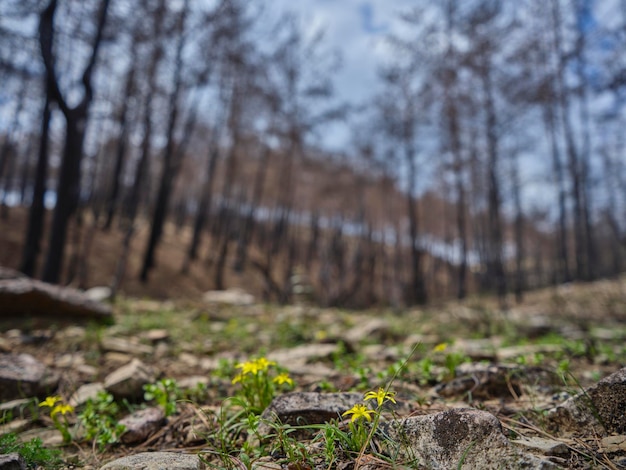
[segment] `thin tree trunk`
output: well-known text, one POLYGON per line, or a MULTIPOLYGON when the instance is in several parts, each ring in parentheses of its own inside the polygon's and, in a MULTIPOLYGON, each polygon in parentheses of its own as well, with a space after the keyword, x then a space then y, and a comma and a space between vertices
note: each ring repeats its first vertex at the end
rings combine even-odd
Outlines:
POLYGON ((188 249, 186 258, 182 268, 182 273, 187 273, 191 262, 197 260, 197 254, 204 228, 211 205, 214 178, 216 165, 219 158, 219 134, 216 129, 209 148, 209 156, 204 184, 202 186, 202 190, 199 203, 195 217, 192 239, 188 249))
POLYGON ((8 209, 8 204, 7 200, 12 190, 17 157, 15 153, 17 150, 11 141, 10 136, 14 135, 19 127, 19 117, 22 112, 26 95, 26 91, 29 87, 29 83, 24 81, 17 98, 17 106, 10 126, 5 135, 2 147, 0 149, 0 179, 3 183, 3 195, 1 203, 0 212, 1 218, 6 220, 9 214, 8 209))
POLYGON ((567 236, 567 222, 566 193, 561 158, 556 133, 556 125, 553 108, 551 103, 546 103, 543 114, 550 141, 553 173, 558 194, 558 201, 559 215, 557 239, 557 267, 558 277, 557 282, 571 282, 571 276, 569 262, 567 236))
POLYGON ((45 282, 59 283, 66 242, 67 230, 70 218, 78 207, 80 192, 80 169, 89 108, 93 95, 91 80, 103 34, 109 4, 109 0, 101 0, 90 60, 83 73, 82 80, 84 91, 83 99, 72 109, 68 106, 60 90, 55 72, 55 58, 53 54, 54 22, 57 0, 51 0, 48 6, 41 14, 39 28, 41 49, 48 79, 48 84, 66 120, 66 129, 65 144, 56 194, 56 201, 47 255, 42 278, 45 282))
MULTIPOLYGON (((154 266, 157 247, 160 241, 165 221, 173 183, 179 171, 183 156, 182 152, 175 152, 174 132, 177 125, 180 93, 182 86, 183 58, 182 54, 185 43, 184 27, 189 5, 189 0, 185 0, 183 8, 179 18, 178 31, 178 43, 176 51, 175 65, 174 88, 170 96, 169 107, 169 118, 167 134, 167 142, 163 159, 163 166, 158 193, 153 215, 150 235, 146 249, 140 276, 141 281, 147 282, 150 269, 154 266)), ((188 140, 191 136, 185 136, 188 140)))
POLYGON ((268 167, 268 163, 270 152, 270 147, 265 147, 262 151, 261 157, 257 167, 252 195, 248 210, 245 216, 244 224, 239 234, 236 259, 234 268, 236 272, 243 272, 247 259, 248 246, 250 242, 254 230, 256 209, 262 204, 265 183, 268 167))
POLYGON ((132 44, 130 69, 127 73, 124 89, 124 97, 122 100, 122 106, 119 119, 120 133, 118 136, 117 143, 114 168, 111 176, 110 189, 106 203, 106 219, 102 230, 109 230, 111 226, 117 208, 119 196, 121 175, 128 142, 129 125, 128 121, 129 117, 129 106, 130 98, 133 94, 135 89, 135 77, 138 57, 137 50, 137 40, 133 40, 132 44))
POLYGON ((496 287, 496 291, 501 302, 504 303, 507 289, 506 277, 503 262, 503 240, 501 218, 501 201, 498 171, 499 167, 499 155, 497 129, 497 122, 495 106, 493 99, 493 86, 492 86, 490 65, 486 64, 481 74, 485 99, 485 123, 488 159, 487 167, 489 235, 488 270, 490 281, 496 287))
POLYGON ((33 189, 31 205, 29 212, 28 223, 20 268, 23 273, 31 277, 35 277, 37 259, 40 251, 40 245, 44 227, 45 207, 45 197, 48 163, 49 149, 48 145, 51 114, 51 95, 46 85, 46 97, 42 114, 40 142, 33 189))

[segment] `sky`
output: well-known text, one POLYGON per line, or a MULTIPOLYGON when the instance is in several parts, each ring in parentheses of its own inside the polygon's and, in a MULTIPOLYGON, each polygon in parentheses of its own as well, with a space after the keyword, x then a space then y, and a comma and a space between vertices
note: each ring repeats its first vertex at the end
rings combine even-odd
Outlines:
MULTIPOLYGON (((272 0, 271 5, 276 11, 283 12, 289 11, 295 13, 299 18, 306 36, 312 36, 322 28, 325 32, 326 45, 330 48, 338 51, 342 59, 341 68, 336 71, 334 78, 336 95, 344 100, 357 104, 370 97, 378 85, 377 70, 389 56, 385 38, 396 29, 399 23, 399 12, 410 10, 414 3, 410 0, 272 0)), ((325 136, 324 146, 340 148, 344 147, 349 138, 347 129, 334 125, 331 134, 325 136)))

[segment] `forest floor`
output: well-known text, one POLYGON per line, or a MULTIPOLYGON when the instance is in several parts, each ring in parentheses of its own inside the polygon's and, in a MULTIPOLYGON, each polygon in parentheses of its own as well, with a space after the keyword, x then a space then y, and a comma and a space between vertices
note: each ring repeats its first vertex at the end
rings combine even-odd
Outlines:
MULTIPOLYGON (((239 371, 235 365, 263 356, 275 360, 295 381, 293 390, 322 392, 353 391, 364 393, 390 384, 401 406, 399 413, 425 414, 461 406, 487 410, 500 419, 509 435, 550 436, 544 414, 565 398, 626 366, 626 277, 618 280, 567 286, 527 294, 525 302, 501 313, 491 299, 474 299, 401 312, 382 310, 350 311, 302 305, 280 306, 257 304, 242 306, 207 304, 195 301, 160 301, 123 297, 115 304, 115 326, 56 329, 51 334, 39 332, 43 339, 19 342, 14 351, 29 353, 62 372, 61 395, 67 397, 82 384, 99 381, 134 356, 157 371, 157 377, 183 384, 191 377, 204 376, 206 387, 189 392, 192 404, 179 401, 177 413, 169 418, 167 425, 148 444, 105 446, 101 451, 93 441, 63 447, 65 461, 74 462, 72 468, 95 468, 118 457, 148 450, 183 449, 192 452, 224 446, 233 468, 246 468, 239 460, 245 434, 240 427, 218 435, 208 433, 199 441, 183 443, 190 430, 182 429, 199 408, 212 410, 214 418, 227 397, 237 396, 239 386, 231 381, 239 371), (463 387, 463 367, 495 365, 506 375, 485 387, 463 387), (108 337, 154 349, 124 352, 107 350, 108 337), (155 347, 148 333, 159 331, 166 341, 155 347), (88 377, 67 364, 81 364, 93 372, 88 377)), ((562 468, 620 468, 598 451, 598 444, 570 434, 564 439, 573 452, 561 459, 562 468)), ((323 456, 311 457, 311 465, 288 466, 286 458, 265 447, 252 460, 284 462, 282 468, 351 468, 347 453, 330 467, 323 456)), ((213 455, 215 468, 228 468, 223 457, 213 455)), ((40 427, 47 422, 40 420, 29 427, 40 427)), ((16 339, 14 331, 5 341, 16 339)), ((143 401, 132 408, 147 406, 143 401)))
MULTIPOLYGON (((177 412, 150 443, 137 446, 111 445, 100 450, 93 442, 74 443, 62 448, 65 461, 74 462, 72 468, 98 468, 102 463, 143 450, 184 449, 194 452, 216 445, 216 433, 199 443, 181 444, 179 426, 191 408, 219 410, 228 397, 237 396, 238 386, 231 381, 240 370, 235 365, 260 357, 271 357, 293 377, 295 391, 371 391, 389 384, 400 402, 411 405, 405 412, 424 414, 460 406, 486 410, 498 417, 509 435, 551 435, 545 424, 545 413, 561 401, 626 366, 626 277, 589 284, 571 284, 528 293, 523 302, 502 311, 494 299, 473 297, 461 302, 448 302, 399 312, 386 309, 352 311, 303 305, 278 306, 258 303, 241 306, 202 303, 200 294, 208 288, 201 269, 186 278, 178 275, 185 252, 167 235, 156 272, 148 285, 139 284, 134 273, 124 285, 124 293, 114 305, 115 322, 114 326, 92 326, 78 330, 73 327, 30 335, 2 334, 5 344, 11 344, 12 352, 27 352, 61 373, 60 394, 67 398, 81 385, 100 381, 130 358, 138 357, 157 372, 156 377, 182 383, 191 377, 204 376, 206 388, 195 390, 191 404, 179 402, 177 412), (463 388, 464 366, 497 366, 507 377, 496 386, 463 388), (153 348, 146 352, 107 351, 105 338, 123 339, 128 343, 153 348), (165 332, 165 341, 155 347, 149 332, 165 332), (77 360, 83 367, 81 372, 72 366, 77 360)), ((559 462, 565 468, 621 468, 598 450, 598 444, 569 434, 567 441, 571 452, 559 462)), ((108 285, 109 277, 98 278, 98 272, 113 268, 118 257, 121 233, 107 236, 97 235, 90 261, 90 285, 108 285)), ((17 267, 25 213, 13 209, 10 220, 0 222, 0 265, 17 267)), ((244 468, 238 452, 243 434, 240 427, 235 436, 222 433, 221 438, 234 468, 244 468)), ((254 458, 282 460, 284 468, 314 468, 307 465, 291 466, 268 448, 254 458)), ((138 272, 139 244, 129 270, 138 272)), ((51 424, 39 420, 28 425, 31 429, 51 424)), ((348 464, 337 461, 332 468, 351 468, 348 464)), ((330 468, 323 460, 316 468, 330 468)), ((215 468, 225 468, 221 459, 215 468)))

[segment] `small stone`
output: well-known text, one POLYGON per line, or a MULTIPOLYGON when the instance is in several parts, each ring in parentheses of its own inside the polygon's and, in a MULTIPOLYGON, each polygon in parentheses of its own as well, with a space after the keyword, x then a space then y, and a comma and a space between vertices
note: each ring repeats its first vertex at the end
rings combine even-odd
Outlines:
POLYGON ((34 399, 17 399, 6 402, 0 404, 0 417, 9 417, 13 419, 18 418, 28 418, 32 416, 32 411, 38 407, 34 399))
POLYGON ((381 319, 373 318, 359 323, 354 327, 345 332, 344 337, 345 341, 352 344, 356 344, 364 340, 386 340, 390 335, 390 331, 388 322, 381 319))
POLYGON ((232 288, 234 289, 208 291, 203 296, 203 301, 207 303, 212 303, 236 306, 250 306, 254 304, 254 296, 240 289, 232 288))
POLYGON ((584 430, 590 433, 608 434, 613 433, 622 434, 626 433, 626 382, 626 367, 603 379, 549 411, 548 418, 559 430, 572 430, 577 431, 584 430))
POLYGON ((85 404, 89 399, 96 399, 99 392, 105 391, 104 385, 100 382, 91 383, 85 384, 78 388, 70 398, 69 400, 69 404, 75 407, 85 404))
POLYGON ((64 368, 74 368, 80 365, 84 364, 85 360, 83 354, 63 354, 54 361, 55 367, 64 368))
POLYGON ((38 428, 34 429, 31 429, 24 432, 19 435, 20 442, 27 442, 32 440, 36 438, 40 439, 45 447, 60 447, 63 443, 63 438, 61 433, 57 429, 53 428, 38 428))
POLYGON ((26 463, 24 459, 16 452, 6 454, 0 454, 0 470, 26 470, 26 463))
POLYGON ((19 433, 26 429, 31 422, 31 420, 27 419, 15 419, 10 421, 6 424, 0 425, 0 436, 5 434, 12 433, 19 433))
POLYGON ((128 444, 143 442, 160 429, 165 421, 165 416, 163 410, 157 407, 152 407, 140 410, 120 420, 119 423, 125 426, 126 430, 120 438, 123 443, 128 444))
POLYGON ((537 437, 529 437, 510 441, 514 444, 534 452, 540 453, 547 456, 565 456, 569 454, 569 449, 565 444, 559 441, 537 437))
POLYGON ((133 355, 125 353, 117 352, 108 352, 104 354, 104 360, 105 364, 109 365, 118 366, 125 364, 129 362, 133 359, 133 355))
POLYGON ((161 342, 166 341, 170 338, 170 334, 168 330, 162 329, 153 329, 145 332, 142 336, 145 339, 153 343, 161 342))
POLYGON ((118 459, 108 463, 101 467, 100 470, 199 470, 203 468, 202 462, 197 455, 172 452, 143 452, 118 459))
POLYGON ((277 362, 278 364, 287 366, 296 363, 303 364, 311 362, 317 359, 321 359, 329 357, 340 350, 339 344, 313 343, 292 348, 282 349, 272 351, 267 355, 267 359, 277 362))
POLYGON ((209 377, 205 376, 191 376, 189 377, 184 377, 177 381, 179 388, 183 390, 192 389, 196 389, 200 386, 208 387, 210 381, 209 377))
POLYGON ((117 398, 137 399, 143 397, 143 385, 155 382, 155 375, 151 369, 138 359, 133 359, 131 362, 109 374, 104 381, 104 388, 111 393, 117 398))
POLYGON ((328 393, 306 392, 294 392, 284 394, 276 397, 264 411, 261 416, 261 424, 258 430, 260 435, 267 435, 271 433, 271 429, 267 423, 276 420, 289 425, 321 424, 331 420, 341 418, 341 414, 363 400, 363 393, 328 393))
POLYGON ((93 301, 100 302, 104 302, 110 300, 112 295, 112 291, 110 287, 106 286, 96 286, 85 290, 84 294, 87 298, 93 301))
POLYGON ((134 355, 152 355, 154 351, 153 347, 148 345, 142 344, 135 340, 130 340, 114 337, 106 337, 101 340, 100 345, 104 351, 111 351, 134 355))
POLYGON ((50 394, 56 389, 59 379, 59 375, 51 371, 42 363, 29 354, 0 354, 0 400, 10 400, 25 397, 35 396, 40 397, 50 394))
POLYGON ((617 436, 610 436, 606 437, 601 440, 601 444, 600 451, 602 452, 609 453, 622 452, 626 451, 626 435, 619 435, 617 436))

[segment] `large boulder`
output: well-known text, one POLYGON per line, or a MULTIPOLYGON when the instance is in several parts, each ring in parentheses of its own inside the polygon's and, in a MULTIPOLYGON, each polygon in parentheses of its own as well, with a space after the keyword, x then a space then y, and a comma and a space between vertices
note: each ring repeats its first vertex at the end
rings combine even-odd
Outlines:
POLYGON ((554 469, 559 468, 550 462, 528 453, 524 453, 512 446, 504 434, 500 423, 497 418, 488 412, 465 408, 460 408, 429 415, 417 416, 381 423, 380 428, 388 439, 384 445, 396 448, 390 450, 391 454, 407 459, 415 459, 426 468, 441 469, 500 469, 507 468, 554 469))
POLYGON ((82 292, 73 288, 54 285, 28 278, 20 278, 0 279, 0 328, 4 329, 13 328, 27 324, 35 326, 75 322, 94 322, 109 324, 113 323, 112 310, 109 305, 91 300, 82 292))

